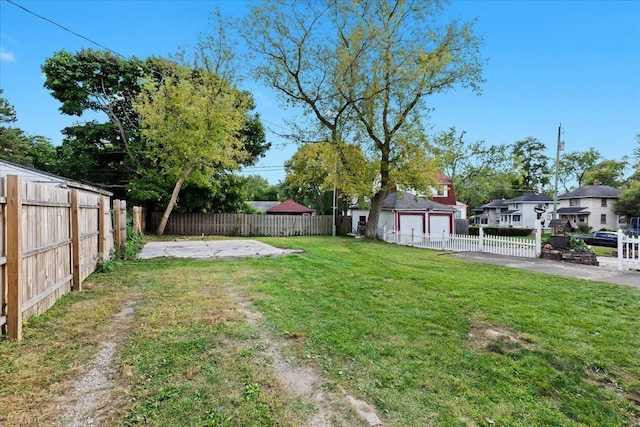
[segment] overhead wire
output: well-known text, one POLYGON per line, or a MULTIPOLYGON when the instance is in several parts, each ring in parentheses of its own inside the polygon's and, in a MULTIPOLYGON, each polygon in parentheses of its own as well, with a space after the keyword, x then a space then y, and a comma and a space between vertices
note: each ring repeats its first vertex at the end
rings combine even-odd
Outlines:
POLYGON ((105 46, 89 38, 66 27, 25 7, 19 4, 12 0, 4 0, 9 3, 23 10, 28 13, 33 15, 62 29, 97 46, 110 52, 122 58, 126 58, 116 51, 105 46))
MULTIPOLYGON (((21 5, 13 0, 4 0, 8 3, 30 14, 55 26, 73 35, 89 42, 123 59, 128 59, 124 55, 84 35, 72 30, 61 24, 51 19, 37 13, 21 5)), ((269 125, 291 132, 289 128, 283 126, 261 118, 261 121, 269 125)), ((148 71, 157 73, 164 76, 163 70, 155 69, 143 63, 142 66, 144 66, 148 71)), ((281 142, 279 145, 283 147, 291 143, 289 142, 281 142)), ((273 133, 277 134, 277 132, 271 129, 273 133)))

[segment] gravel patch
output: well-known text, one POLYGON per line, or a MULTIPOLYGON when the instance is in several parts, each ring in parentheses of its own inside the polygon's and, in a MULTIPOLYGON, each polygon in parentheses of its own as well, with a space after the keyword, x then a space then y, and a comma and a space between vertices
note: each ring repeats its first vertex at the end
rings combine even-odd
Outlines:
POLYGON ((104 337, 97 355, 89 363, 89 370, 74 383, 73 391, 67 400, 60 423, 61 426, 70 427, 97 426, 103 425, 100 421, 101 417, 109 410, 110 396, 115 387, 112 378, 118 373, 113 364, 113 358, 116 352, 118 343, 123 338, 121 333, 128 328, 133 319, 133 308, 138 300, 128 302, 119 313, 113 316, 110 324, 114 325, 104 337))

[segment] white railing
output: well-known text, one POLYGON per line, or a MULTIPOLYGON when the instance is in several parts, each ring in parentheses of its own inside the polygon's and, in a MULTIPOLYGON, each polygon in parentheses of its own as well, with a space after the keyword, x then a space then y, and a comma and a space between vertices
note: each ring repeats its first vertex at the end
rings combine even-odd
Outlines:
POLYGON ((625 267, 634 266, 640 267, 640 237, 634 237, 623 234, 622 230, 618 230, 618 246, 617 250, 618 254, 618 270, 622 271, 625 267))
POLYGON ((478 236, 450 234, 444 232, 440 234, 427 234, 415 233, 412 229, 411 233, 400 233, 384 229, 383 240, 387 242, 404 245, 439 250, 445 250, 458 252, 477 251, 512 256, 535 258, 541 254, 541 229, 536 230, 536 240, 518 237, 485 235, 481 226, 478 236))

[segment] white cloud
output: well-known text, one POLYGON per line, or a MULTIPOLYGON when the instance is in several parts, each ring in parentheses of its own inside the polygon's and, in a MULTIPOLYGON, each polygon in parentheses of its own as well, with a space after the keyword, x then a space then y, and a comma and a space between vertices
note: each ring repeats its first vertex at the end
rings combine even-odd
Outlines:
POLYGON ((13 53, 6 50, 2 47, 0 47, 0 62, 14 62, 15 60, 13 53))

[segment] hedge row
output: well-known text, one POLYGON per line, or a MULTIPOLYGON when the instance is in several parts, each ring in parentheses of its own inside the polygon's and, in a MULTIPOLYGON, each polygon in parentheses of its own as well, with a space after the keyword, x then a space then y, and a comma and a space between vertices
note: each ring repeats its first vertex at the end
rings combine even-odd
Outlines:
MULTIPOLYGON (((495 227, 483 226, 483 231, 485 235, 504 236, 516 236, 525 237, 530 235, 534 230, 530 228, 495 227)), ((469 227, 469 235, 479 235, 479 227, 469 227)))

